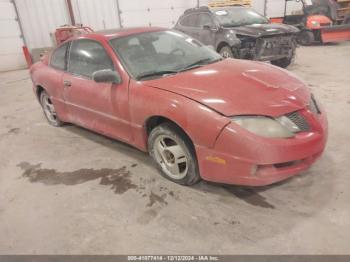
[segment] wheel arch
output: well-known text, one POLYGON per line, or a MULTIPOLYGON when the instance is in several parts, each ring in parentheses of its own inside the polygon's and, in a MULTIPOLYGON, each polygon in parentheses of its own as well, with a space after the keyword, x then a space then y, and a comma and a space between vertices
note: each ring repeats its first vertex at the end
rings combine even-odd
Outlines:
POLYGON ((230 46, 226 41, 220 41, 217 46, 216 51, 219 52, 220 52, 220 51, 223 47, 227 46, 231 47, 230 46))
POLYGON ((215 143, 218 134, 227 123, 227 118, 215 111, 209 108, 205 105, 183 95, 156 88, 144 86, 144 88, 134 89, 132 94, 133 98, 129 104, 131 110, 130 114, 133 145, 143 151, 147 151, 147 147, 148 135, 152 129, 162 123, 167 122, 173 123, 176 126, 191 140, 195 147, 202 146, 211 148, 215 143), (142 105, 138 103, 142 98, 144 102, 142 105), (145 93, 140 92, 147 92, 147 99, 145 99, 145 93), (206 132, 203 132, 202 126, 205 127, 206 132))
POLYGON ((38 100, 40 101, 40 96, 43 91, 47 92, 46 91, 45 88, 41 85, 36 85, 35 89, 35 93, 38 100))
POLYGON ((147 140, 152 130, 158 126, 164 123, 169 123, 175 126, 188 140, 193 148, 194 150, 194 145, 193 141, 190 136, 185 130, 185 129, 180 126, 177 122, 167 117, 159 115, 155 115, 150 117, 145 121, 144 129, 145 127, 146 137, 147 140))

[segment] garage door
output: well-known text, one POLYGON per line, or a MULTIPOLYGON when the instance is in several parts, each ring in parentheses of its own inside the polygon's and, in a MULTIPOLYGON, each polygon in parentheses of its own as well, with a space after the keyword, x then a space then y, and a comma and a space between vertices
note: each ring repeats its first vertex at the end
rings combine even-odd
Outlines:
POLYGON ((173 27, 178 19, 183 13, 186 9, 198 6, 197 5, 197 0, 150 0, 145 1, 143 0, 119 0, 119 6, 121 14, 121 22, 123 27, 146 26, 150 26, 173 27))
POLYGON ((53 43, 52 35, 57 27, 70 23, 69 17, 65 0, 16 0, 16 4, 18 9, 19 16, 20 16, 26 41, 28 46, 31 51, 34 49, 46 47, 51 47, 53 43))
POLYGON ((0 71, 5 71, 19 69, 24 68, 26 64, 21 49, 22 51, 23 42, 21 37, 21 33, 19 25, 16 19, 16 14, 15 9, 13 3, 9 0, 0 0, 0 71))
POLYGON ((118 15, 117 0, 88 0, 90 1, 82 0, 73 0, 72 2, 76 23, 84 24, 89 26, 95 30, 100 30, 118 28, 120 27, 118 15))

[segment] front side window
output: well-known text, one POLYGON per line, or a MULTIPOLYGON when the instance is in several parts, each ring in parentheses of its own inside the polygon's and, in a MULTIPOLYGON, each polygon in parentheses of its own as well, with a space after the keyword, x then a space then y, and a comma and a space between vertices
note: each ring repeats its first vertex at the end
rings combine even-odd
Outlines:
POLYGON ((191 68, 191 66, 197 66, 215 62, 221 59, 221 56, 214 51, 188 36, 178 32, 168 30, 170 31, 165 31, 145 33, 119 38, 112 39, 110 42, 113 48, 122 61, 127 70, 134 78, 139 79, 148 74, 159 72, 163 72, 176 73, 191 68))
POLYGON ((96 41, 81 39, 83 40, 79 40, 73 41, 70 52, 69 59, 68 67, 68 71, 73 74, 86 77, 91 78, 94 72, 101 70, 108 69, 114 70, 113 62, 102 45, 96 41))
POLYGON ((205 13, 201 13, 203 14, 200 14, 199 19, 199 26, 201 27, 206 26, 206 25, 211 27, 214 26, 213 20, 212 19, 210 15, 205 13))
POLYGON ((265 24, 269 23, 269 20, 265 17, 259 14, 253 10, 249 8, 239 7, 232 7, 234 8, 220 9, 214 9, 213 12, 215 16, 221 25, 225 27, 232 27, 248 25, 257 24, 265 24))
POLYGON ((67 49, 69 45, 69 43, 65 43, 54 51, 51 57, 50 62, 50 66, 52 66, 54 68, 61 70, 66 70, 67 63, 66 55, 67 57, 67 49))

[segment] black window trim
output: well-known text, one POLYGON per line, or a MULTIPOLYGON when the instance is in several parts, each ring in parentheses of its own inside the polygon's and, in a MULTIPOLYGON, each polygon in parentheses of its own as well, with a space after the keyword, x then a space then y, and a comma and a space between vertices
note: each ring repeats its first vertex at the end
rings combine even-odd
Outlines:
POLYGON ((118 72, 119 73, 115 64, 109 53, 108 53, 106 49, 100 41, 94 39, 86 38, 77 38, 79 39, 74 39, 70 41, 69 50, 69 54, 67 57, 67 61, 66 72, 72 75, 73 76, 78 77, 83 79, 92 80, 92 76, 87 76, 75 73, 69 71, 69 65, 70 61, 71 49, 73 45, 73 42, 78 41, 86 41, 95 42, 100 45, 103 48, 107 55, 110 59, 113 66, 114 71, 118 72))
MULTIPOLYGON (((126 38, 132 35, 128 35, 126 36, 118 37, 114 37, 109 40, 108 39, 108 44, 111 48, 112 49, 114 54, 117 58, 123 68, 122 69, 126 72, 129 77, 135 80, 137 80, 136 79, 129 71, 125 63, 125 62, 114 47, 113 46, 111 42, 116 39, 126 38)), ((138 34, 132 34, 134 35, 138 35, 143 33, 136 33, 138 34)))
POLYGON ((52 68, 56 70, 63 71, 63 72, 67 72, 68 68, 68 55, 70 52, 70 48, 72 41, 68 41, 63 43, 54 49, 51 55, 50 54, 50 59, 48 65, 52 68), (67 45, 67 46, 64 58, 64 69, 59 68, 53 65, 52 64, 52 59, 57 50, 59 49, 65 45, 67 45))

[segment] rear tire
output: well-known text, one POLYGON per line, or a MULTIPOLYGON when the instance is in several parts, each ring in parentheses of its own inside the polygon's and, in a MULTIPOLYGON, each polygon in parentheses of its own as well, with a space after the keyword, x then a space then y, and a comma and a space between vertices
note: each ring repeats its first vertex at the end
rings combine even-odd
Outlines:
POLYGON ((303 30, 298 34, 297 41, 300 45, 307 46, 311 45, 315 40, 315 37, 312 31, 307 30, 303 30))
POLYGON ((40 95, 40 103, 41 105, 45 116, 50 125, 57 127, 64 125, 64 122, 61 121, 58 116, 55 109, 50 97, 46 91, 42 91, 40 95))
POLYGON ((175 125, 171 123, 163 123, 152 130, 149 136, 148 141, 149 154, 152 157, 163 177, 171 181, 182 185, 189 186, 193 185, 200 181, 200 176, 195 151, 191 141, 183 131, 175 125))

